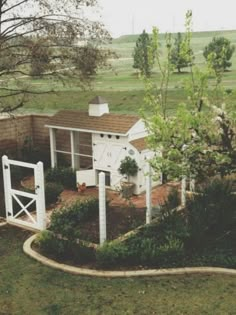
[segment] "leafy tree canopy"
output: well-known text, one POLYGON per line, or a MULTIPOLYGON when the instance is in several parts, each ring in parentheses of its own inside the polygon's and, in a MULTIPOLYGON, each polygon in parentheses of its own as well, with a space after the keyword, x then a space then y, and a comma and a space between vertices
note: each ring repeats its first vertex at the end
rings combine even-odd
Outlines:
MULTIPOLYGON (((236 118, 232 112, 228 112, 225 103, 227 100, 225 93, 221 93, 222 89, 221 83, 223 72, 215 73, 215 77, 216 83, 214 89, 209 89, 208 81, 212 70, 213 63, 208 62, 203 69, 200 69, 194 64, 191 52, 191 24, 192 14, 189 10, 186 15, 186 31, 182 45, 181 44, 182 55, 186 55, 189 59, 189 70, 191 77, 185 81, 185 87, 188 97, 185 104, 176 104, 176 110, 173 116, 167 111, 169 107, 169 100, 168 96, 170 77, 174 71, 171 65, 170 53, 168 53, 165 60, 162 62, 157 54, 157 59, 160 72, 160 80, 155 84, 150 79, 146 80, 145 107, 143 112, 143 116, 149 133, 148 141, 150 148, 156 152, 155 157, 151 160, 151 164, 154 170, 168 174, 170 178, 180 178, 182 175, 189 176, 202 180, 206 177, 218 174, 224 175, 236 171, 236 118), (148 115, 145 109, 148 109, 148 115)), ((158 47, 158 42, 157 29, 153 29, 153 46, 158 47)), ((171 52, 171 36, 166 36, 166 46, 171 52)), ((225 52, 221 51, 221 59, 225 52)))
POLYGON ((231 64, 230 60, 234 52, 235 48, 227 38, 223 37, 214 37, 210 43, 204 48, 203 55, 208 62, 209 60, 212 65, 212 67, 215 72, 224 71, 228 68, 231 67, 232 63, 231 64))

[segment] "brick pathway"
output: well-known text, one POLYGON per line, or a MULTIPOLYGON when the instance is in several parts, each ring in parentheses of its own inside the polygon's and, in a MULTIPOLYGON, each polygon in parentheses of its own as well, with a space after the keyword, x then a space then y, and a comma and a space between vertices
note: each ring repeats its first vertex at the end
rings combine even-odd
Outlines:
MULTIPOLYGON (((110 201, 110 206, 123 206, 133 204, 137 208, 142 208, 146 207, 146 195, 147 194, 143 193, 137 196, 133 196, 128 200, 122 198, 120 192, 114 191, 107 189, 106 193, 107 197, 110 201)), ((98 188, 97 187, 93 188, 87 188, 83 193, 75 191, 68 190, 64 190, 61 195, 61 202, 64 203, 68 202, 72 202, 79 199, 85 199, 89 197, 98 197, 98 188)), ((172 182, 172 184, 167 184, 158 186, 152 189, 152 201, 153 207, 164 203, 171 188, 179 185, 172 182)))

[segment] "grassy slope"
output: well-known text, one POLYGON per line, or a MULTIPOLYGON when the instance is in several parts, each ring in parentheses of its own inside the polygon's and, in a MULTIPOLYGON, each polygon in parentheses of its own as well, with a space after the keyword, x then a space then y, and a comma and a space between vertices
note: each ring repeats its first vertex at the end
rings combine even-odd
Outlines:
MULTIPOLYGON (((141 107, 143 103, 144 89, 143 82, 140 80, 132 67, 133 62, 132 55, 137 35, 127 35, 114 40, 109 48, 117 52, 120 58, 112 61, 113 71, 104 70, 99 72, 95 80, 92 91, 82 91, 74 85, 68 85, 64 86, 56 82, 45 80, 34 80, 33 83, 39 90, 45 90, 50 86, 58 93, 31 97, 25 107, 23 111, 32 112, 54 112, 61 108, 79 108, 86 109, 89 100, 96 95, 102 95, 109 101, 112 111, 121 112, 137 112, 137 108, 141 107)), ((230 40, 232 44, 236 44, 236 31, 224 31, 220 32, 201 32, 193 33, 192 43, 192 47, 196 55, 196 63, 201 66, 204 60, 202 53, 204 47, 211 41, 213 36, 224 36, 230 40)), ((180 75, 174 74, 170 81, 170 107, 174 108, 177 103, 181 101, 186 101, 187 97, 182 88, 184 80, 188 77, 188 73, 180 75)), ((230 88, 234 90, 236 83, 236 51, 232 59, 232 64, 231 71, 225 73, 224 80, 225 87, 230 88)), ((232 103, 235 109, 234 104, 236 100, 236 91, 231 97, 230 104, 232 103)), ((158 81, 159 75, 156 68, 154 70, 153 79, 158 81)), ((161 47, 164 47, 164 35, 161 35, 161 47)))
POLYGON ((140 314, 176 314, 197 315, 202 314, 217 315, 236 314, 235 307, 236 278, 224 276, 197 276, 127 279, 104 279, 75 276, 50 269, 25 256, 22 251, 23 240, 30 234, 16 228, 2 227, 0 231, 0 255, 1 259, 0 270, 0 314, 15 314, 19 315, 28 314, 49 314, 53 315, 62 314, 81 314, 85 315, 102 314, 107 315, 140 314))

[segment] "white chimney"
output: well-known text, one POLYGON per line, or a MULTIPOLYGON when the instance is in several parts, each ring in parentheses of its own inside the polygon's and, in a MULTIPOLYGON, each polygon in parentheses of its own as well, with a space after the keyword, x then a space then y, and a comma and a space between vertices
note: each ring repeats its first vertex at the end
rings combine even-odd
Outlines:
POLYGON ((89 102, 89 116, 94 116, 99 117, 105 114, 109 113, 109 108, 108 104, 106 100, 99 96, 97 96, 89 102))

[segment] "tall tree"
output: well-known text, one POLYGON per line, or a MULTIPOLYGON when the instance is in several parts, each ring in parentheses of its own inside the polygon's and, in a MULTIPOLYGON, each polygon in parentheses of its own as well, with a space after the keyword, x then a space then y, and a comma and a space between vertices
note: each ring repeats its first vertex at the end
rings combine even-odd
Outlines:
POLYGON ((134 49, 133 56, 134 61, 133 68, 138 69, 140 70, 141 74, 147 77, 150 77, 152 68, 153 68, 154 62, 153 57, 154 55, 150 49, 152 47, 151 42, 151 40, 148 33, 147 34, 145 30, 143 30, 142 34, 139 36, 136 42, 136 45, 134 49))
POLYGON ((217 72, 224 71, 228 68, 231 67, 232 63, 231 64, 230 60, 234 52, 235 48, 227 38, 223 37, 214 37, 210 43, 204 48, 203 55, 207 61, 210 61, 212 65, 213 70, 217 73, 217 72))
POLYGON ((174 45, 171 51, 171 62, 178 71, 178 73, 181 73, 181 69, 188 66, 190 61, 191 61, 189 57, 191 54, 193 58, 193 54, 192 50, 190 50, 189 55, 183 54, 183 51, 182 46, 184 42, 184 38, 183 38, 181 33, 177 33, 177 37, 175 39, 174 45))
MULTIPOLYGON (((185 86, 188 97, 188 102, 191 101, 191 107, 186 104, 177 104, 175 115, 167 114, 168 105, 168 85, 172 71, 170 63, 169 53, 163 63, 157 58, 161 78, 159 89, 151 82, 147 80, 145 99, 149 112, 143 115, 149 135, 148 139, 150 147, 157 153, 151 161, 152 166, 154 170, 163 172, 173 178, 179 178, 183 175, 193 177, 201 180, 206 177, 217 174, 225 175, 236 170, 236 131, 235 118, 231 112, 227 112, 223 99, 219 106, 215 106, 215 102, 211 103, 211 99, 213 91, 208 89, 208 80, 212 71, 208 68, 213 64, 209 63, 204 70, 199 69, 193 62, 190 46, 191 42, 191 24, 192 14, 189 10, 186 15, 186 32, 184 36, 184 40, 181 46, 182 52, 189 60, 189 70, 191 75, 185 86)), ((158 36, 155 36, 156 31, 154 28, 153 39, 153 43, 158 47, 158 36)), ((166 46, 171 49, 171 43, 167 42, 166 46)), ((220 82, 219 76, 215 76, 215 79, 220 82)), ((216 89, 220 88, 218 83, 216 89)))
MULTIPOLYGON (((96 0, 14 0, 0 0, 0 112, 10 112, 22 106, 27 99, 27 95, 42 93, 32 85, 27 77, 44 76, 56 78, 63 80, 68 76, 76 76, 81 84, 88 82, 88 74, 84 75, 85 71, 82 68, 84 64, 80 63, 78 67, 74 67, 74 62, 77 52, 78 46, 86 46, 92 42, 96 45, 96 49, 99 49, 99 45, 110 39, 109 35, 101 23, 89 20, 86 16, 97 4, 96 0)), ((99 56, 99 62, 104 61, 109 55, 101 52, 99 56)), ((86 62, 90 62, 89 57, 86 62)))

